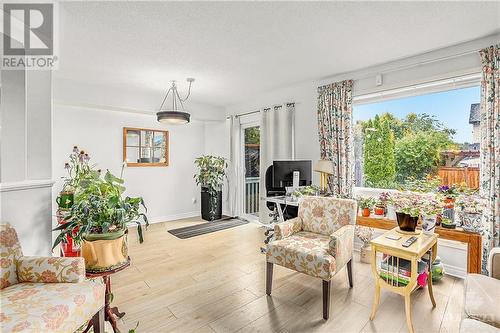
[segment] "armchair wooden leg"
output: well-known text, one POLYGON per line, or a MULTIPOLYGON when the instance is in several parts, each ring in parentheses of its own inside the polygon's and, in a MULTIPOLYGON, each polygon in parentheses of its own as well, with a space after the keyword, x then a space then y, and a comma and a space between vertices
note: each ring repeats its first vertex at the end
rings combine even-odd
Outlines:
POLYGON ((273 263, 271 263, 267 262, 266 271, 266 293, 267 295, 271 295, 272 287, 273 267, 273 263))
POLYGON ((329 281, 323 280, 323 317, 325 320, 329 320, 330 298, 331 281, 329 281))
POLYGON ((353 286, 352 268, 352 257, 347 264, 347 269, 349 284, 350 288, 354 287, 353 286))
POLYGON ((91 321, 94 333, 105 333, 104 326, 105 316, 104 312, 104 308, 102 308, 92 317, 91 321))

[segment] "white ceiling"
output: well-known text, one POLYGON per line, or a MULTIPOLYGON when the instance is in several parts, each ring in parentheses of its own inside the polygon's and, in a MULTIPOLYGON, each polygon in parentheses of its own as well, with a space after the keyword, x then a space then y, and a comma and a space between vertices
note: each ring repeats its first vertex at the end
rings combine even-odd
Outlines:
POLYGON ((255 94, 297 82, 354 70, 452 45, 498 32, 500 25, 500 2, 308 2, 76 2, 60 3, 60 65, 55 77, 128 91, 132 89, 158 94, 160 100, 171 79, 181 80, 181 92, 185 86, 185 77, 196 77, 192 97, 196 102, 223 106, 250 99, 255 94))

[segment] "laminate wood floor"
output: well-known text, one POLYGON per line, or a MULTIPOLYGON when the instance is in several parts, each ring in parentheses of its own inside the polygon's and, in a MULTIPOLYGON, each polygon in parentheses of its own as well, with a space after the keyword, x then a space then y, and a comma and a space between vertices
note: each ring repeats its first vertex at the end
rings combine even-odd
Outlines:
MULTIPOLYGON (((317 332, 407 332, 404 311, 404 300, 400 296, 384 291, 375 321, 369 319, 374 290, 374 281, 369 265, 360 262, 357 253, 353 265, 354 288, 349 289, 345 269, 338 273, 332 283, 332 300, 329 321, 322 320, 322 293, 320 280, 275 265, 272 297, 265 296, 265 257, 259 250, 264 238, 263 229, 252 223, 234 228, 183 240, 170 235, 166 230, 203 222, 194 218, 150 225, 143 244, 138 244, 134 228, 129 234, 129 253, 132 260, 131 267, 112 276, 114 299, 112 303, 127 315, 119 321, 120 330, 125 333, 139 322, 138 332, 317 332)), ((418 332, 458 332, 463 302, 463 281, 446 275, 434 288, 437 307, 433 309, 426 290, 415 291, 412 298, 414 328, 418 332)))

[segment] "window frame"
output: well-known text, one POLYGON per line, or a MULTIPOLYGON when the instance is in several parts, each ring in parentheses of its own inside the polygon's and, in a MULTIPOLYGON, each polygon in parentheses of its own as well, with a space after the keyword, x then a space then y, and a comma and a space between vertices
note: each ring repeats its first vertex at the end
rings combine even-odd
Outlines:
MULTIPOLYGON (((421 81, 423 82, 407 85, 403 85, 387 89, 357 94, 353 94, 352 103, 352 107, 359 105, 370 104, 409 97, 442 92, 458 89, 468 88, 481 85, 482 73, 479 71, 463 75, 453 76, 433 80, 421 81)), ((362 186, 353 186, 353 193, 375 195, 385 192, 398 191, 393 189, 378 188, 362 186)), ((355 125, 353 120, 352 126, 355 125)))

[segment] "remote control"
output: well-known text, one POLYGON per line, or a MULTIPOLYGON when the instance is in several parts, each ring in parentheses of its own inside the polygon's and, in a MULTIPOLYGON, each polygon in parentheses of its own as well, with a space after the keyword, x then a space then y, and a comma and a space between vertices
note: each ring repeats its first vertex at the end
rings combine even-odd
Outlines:
POLYGON ((417 239, 417 237, 413 236, 411 237, 402 244, 403 247, 408 247, 412 245, 417 239))

